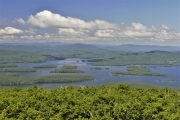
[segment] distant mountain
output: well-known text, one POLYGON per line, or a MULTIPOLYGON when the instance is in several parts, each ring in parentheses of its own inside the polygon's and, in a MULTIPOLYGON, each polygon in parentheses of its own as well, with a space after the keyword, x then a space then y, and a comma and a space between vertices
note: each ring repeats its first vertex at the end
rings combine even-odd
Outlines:
POLYGON ((99 49, 99 47, 94 45, 88 44, 74 43, 76 44, 70 44, 62 46, 59 47, 62 49, 75 50, 90 50, 99 49))
POLYGON ((36 42, 32 43, 2 43, 0 44, 0 48, 7 49, 13 49, 24 50, 24 49, 32 51, 31 50, 37 51, 35 50, 41 51, 47 49, 59 50, 63 49, 72 50, 88 50, 101 49, 105 49, 113 51, 131 52, 147 52, 156 50, 163 51, 180 51, 180 46, 166 46, 148 45, 141 45, 127 44, 115 46, 116 45, 103 45, 97 44, 99 45, 91 44, 73 43, 72 45, 72 43, 54 42, 45 42, 43 43, 36 42))
POLYGON ((103 47, 106 49, 116 51, 132 52, 145 52, 157 50, 164 51, 180 51, 180 47, 178 46, 164 46, 148 45, 141 45, 127 44, 123 44, 125 45, 113 46, 109 46, 103 47))
POLYGON ((12 49, 22 50, 26 49, 27 50, 35 50, 36 52, 36 50, 40 51, 38 50, 51 49, 58 50, 59 48, 59 50, 63 49, 72 50, 90 50, 99 49, 100 47, 93 45, 89 44, 85 44, 77 43, 71 44, 59 42, 52 42, 40 43, 36 42, 38 43, 6 43, 0 44, 0 48, 6 49, 10 49, 14 50, 12 49))
POLYGON ((56 46, 63 45, 67 45, 67 43, 59 42, 41 42, 43 43, 37 42, 23 43, 19 43, 21 42, 17 43, 1 43, 0 45, 9 45, 16 46, 20 45, 27 46, 56 46))

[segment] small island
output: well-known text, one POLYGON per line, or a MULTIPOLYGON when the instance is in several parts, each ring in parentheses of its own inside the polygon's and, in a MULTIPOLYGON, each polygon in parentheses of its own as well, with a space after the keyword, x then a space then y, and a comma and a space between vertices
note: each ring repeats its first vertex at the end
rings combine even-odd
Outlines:
POLYGON ((54 70, 49 73, 84 73, 84 71, 73 69, 56 69, 58 70, 54 70))
POLYGON ((85 72, 81 70, 77 70, 77 66, 76 66, 65 65, 61 67, 61 69, 54 70, 49 73, 83 73, 85 72))
POLYGON ((8 64, 0 64, 0 68, 15 67, 19 67, 18 66, 17 64, 10 63, 6 63, 8 64))
POLYGON ((28 76, 21 76, 13 74, 0 74, 0 85, 24 85, 26 84, 31 85, 39 83, 65 83, 74 82, 87 81, 95 79, 91 76, 85 75, 59 75, 43 76, 38 76, 34 77, 28 76))
POLYGON ((32 67, 34 68, 57 68, 57 66, 53 65, 39 65, 37 66, 32 67))
POLYGON ((77 69, 77 66, 71 65, 65 65, 60 68, 64 69, 77 69))
POLYGON ((36 72, 38 71, 34 68, 0 68, 0 72, 36 72))
POLYGON ((167 76, 167 74, 159 73, 155 72, 151 72, 150 68, 149 68, 142 66, 127 66, 126 70, 128 71, 111 72, 113 73, 111 74, 115 76, 122 75, 128 75, 143 76, 167 76))

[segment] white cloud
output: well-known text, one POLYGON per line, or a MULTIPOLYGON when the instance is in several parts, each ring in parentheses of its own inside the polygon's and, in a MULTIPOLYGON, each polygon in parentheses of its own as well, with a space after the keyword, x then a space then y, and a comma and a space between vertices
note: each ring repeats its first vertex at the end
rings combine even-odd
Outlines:
POLYGON ((12 35, 2 35, 4 36, 0 36, 0 39, 5 40, 9 39, 13 39, 18 38, 16 36, 12 35))
POLYGON ((173 42, 171 41, 178 43, 180 42, 180 33, 174 31, 165 25, 161 25, 160 27, 156 27, 152 25, 151 27, 148 27, 140 23, 137 23, 133 22, 127 26, 123 23, 119 25, 114 23, 112 23, 102 20, 97 20, 99 19, 89 21, 85 21, 81 19, 70 17, 66 17, 59 14, 53 13, 47 10, 46 10, 39 12, 34 15, 30 15, 28 19, 27 20, 23 20, 22 18, 17 19, 16 21, 23 25, 26 24, 26 25, 30 25, 30 28, 26 30, 22 31, 22 30, 10 27, 7 27, 3 29, 0 29, 0 38, 3 39, 1 38, 7 39, 8 37, 13 39, 13 37, 9 35, 14 35, 14 37, 24 39, 28 39, 50 41, 76 42, 80 42, 78 41, 85 42, 95 42, 97 41, 103 43, 107 42, 107 41, 112 43, 116 42, 123 43, 129 42, 136 43, 142 43, 163 42, 167 44, 168 43, 173 42), (35 30, 33 26, 37 27, 35 30))
POLYGON ((101 29, 117 29, 117 30, 121 28, 116 24, 110 23, 106 21, 100 20, 95 20, 94 22, 90 22, 92 23, 94 28, 101 29))
POLYGON ((51 35, 47 33, 46 32, 44 37, 47 39, 51 38, 51 35))
POLYGON ((76 30, 75 30, 71 28, 59 28, 59 29, 58 33, 63 36, 78 36, 76 37, 84 35, 85 33, 85 32, 78 30, 80 31, 76 30))
POLYGON ((54 34, 45 33, 45 34, 31 35, 23 35, 19 37, 22 39, 30 39, 36 41, 37 39, 39 40, 43 40, 47 39, 45 40, 49 39, 53 40, 54 38, 53 39, 54 35, 54 34))
POLYGON ((160 26, 164 29, 168 30, 170 29, 166 26, 164 25, 160 26))
POLYGON ((14 20, 23 25, 24 25, 27 23, 21 18, 14 20))
POLYGON ((95 34, 96 37, 114 37, 113 34, 114 30, 98 30, 95 34))
POLYGON ((25 30, 24 32, 28 34, 36 34, 37 29, 36 31, 36 29, 29 28, 29 30, 25 30))
POLYGON ((4 29, 0 29, 0 35, 5 35, 16 34, 20 34, 24 32, 22 30, 11 27, 5 27, 4 29))
POLYGON ((31 35, 30 36, 24 35, 19 37, 22 39, 33 39, 35 37, 31 35))
POLYGON ((35 37, 36 39, 40 39, 44 36, 40 35, 36 35, 35 37))
POLYGON ((151 32, 147 31, 142 32, 138 31, 128 30, 124 30, 123 33, 124 37, 143 37, 152 36, 153 34, 151 32))
POLYGON ((141 32, 146 31, 149 29, 147 27, 139 23, 132 23, 131 25, 126 27, 126 29, 137 31, 143 31, 141 32))
POLYGON ((180 41, 180 33, 171 32, 171 31, 162 30, 160 31, 155 34, 155 38, 157 39, 161 39, 165 40, 172 39, 170 40, 175 39, 179 39, 180 41))
POLYGON ((97 29, 95 28, 102 29, 113 28, 117 28, 117 25, 115 24, 110 23, 102 20, 98 20, 86 22, 83 20, 77 18, 67 17, 61 16, 60 14, 56 14, 51 12, 47 10, 44 10, 44 11, 37 13, 35 16, 31 15, 30 16, 27 21, 27 23, 31 24, 31 25, 43 28, 65 28, 82 29, 97 29))
POLYGON ((85 28, 90 28, 90 27, 85 21, 75 18, 67 17, 67 18, 62 16, 58 14, 55 14, 49 11, 45 10, 44 11, 37 13, 35 16, 31 15, 30 16, 28 20, 26 21, 30 24, 34 26, 37 26, 43 28, 62 28, 60 27, 69 28, 80 28, 78 27, 85 28))
POLYGON ((143 37, 152 36, 153 34, 150 29, 149 29, 145 26, 139 23, 133 23, 130 25, 125 27, 122 31, 123 35, 122 33, 123 37, 143 37))

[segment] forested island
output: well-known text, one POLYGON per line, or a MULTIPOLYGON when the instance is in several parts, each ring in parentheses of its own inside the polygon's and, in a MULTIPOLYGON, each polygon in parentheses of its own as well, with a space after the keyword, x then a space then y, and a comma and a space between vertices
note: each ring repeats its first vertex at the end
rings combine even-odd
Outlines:
POLYGON ((131 120, 180 120, 180 100, 179 102, 180 96, 178 91, 174 91, 170 89, 165 88, 161 89, 151 88, 149 89, 131 88, 126 84, 121 84, 112 86, 105 85, 96 87, 92 86, 91 87, 83 86, 77 87, 67 86, 56 88, 49 90, 44 88, 33 86, 35 87, 25 88, 24 89, 18 88, 0 89, 0 119, 5 120, 14 120, 21 119, 19 120, 30 119, 34 120, 36 119, 57 120, 55 119, 82 120, 131 120))
POLYGON ((150 68, 149 68, 142 66, 127 66, 126 70, 128 71, 111 72, 113 73, 111 74, 115 76, 122 75, 129 75, 144 76, 167 76, 167 74, 159 73, 155 72, 151 72, 150 68))
POLYGON ((26 85, 24 84, 31 85, 41 83, 61 83, 76 82, 92 80, 95 79, 91 76, 85 75, 59 75, 43 76, 38 76, 34 77, 28 76, 20 76, 16 74, 0 74, 0 85, 4 86, 7 85, 26 85))
POLYGON ((71 69, 56 69, 58 70, 54 70, 49 73, 83 73, 85 72, 81 70, 71 69))
POLYGON ((85 72, 81 70, 77 70, 77 66, 73 65, 64 65, 60 68, 62 69, 57 69, 50 72, 51 73, 83 73, 85 72))
POLYGON ((53 65, 39 65, 37 66, 32 67, 34 68, 57 68, 57 66, 53 65))
POLYGON ((64 65, 60 68, 65 69, 77 69, 77 66, 73 65, 64 65))
POLYGON ((36 72, 38 71, 34 68, 0 68, 0 72, 36 72))
POLYGON ((15 67, 18 67, 18 64, 9 63, 7 64, 0 64, 0 68, 15 67))

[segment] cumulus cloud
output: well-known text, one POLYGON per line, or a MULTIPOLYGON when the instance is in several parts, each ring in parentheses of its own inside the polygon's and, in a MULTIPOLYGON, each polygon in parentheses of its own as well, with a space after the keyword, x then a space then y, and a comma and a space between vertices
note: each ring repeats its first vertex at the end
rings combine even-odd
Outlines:
POLYGON ((117 36, 113 35, 114 34, 114 30, 98 30, 95 34, 96 37, 115 37, 117 36))
POLYGON ((149 29, 145 26, 139 23, 133 23, 130 25, 125 27, 122 31, 123 34, 120 34, 124 36, 122 37, 143 37, 150 36, 154 35, 152 34, 150 29, 149 29))
POLYGON ((40 12, 33 16, 34 15, 30 15, 30 16, 27 21, 27 23, 31 24, 31 25, 43 28, 66 28, 83 29, 96 29, 94 28, 102 29, 113 28, 117 28, 117 25, 115 24, 110 23, 105 21, 99 20, 92 21, 86 22, 83 20, 77 18, 67 17, 61 16, 60 14, 56 14, 51 12, 47 10, 43 10, 45 11, 40 12))
POLYGON ((21 18, 14 20, 23 25, 25 25, 26 22, 21 18))
POLYGON ((98 30, 95 34, 95 36, 100 37, 109 37, 124 38, 140 37, 146 37, 151 36, 154 34, 151 31, 151 29, 149 29, 145 26, 141 25, 143 24, 137 23, 132 23, 131 25, 123 27, 120 28, 122 29, 114 30, 107 29, 105 30, 98 30))
POLYGON ((164 29, 168 30, 170 29, 166 26, 164 25, 160 26, 164 29))
POLYGON ((59 28, 59 29, 58 33, 63 36, 78 36, 76 37, 81 36, 85 34, 85 32, 78 30, 78 31, 71 28, 59 28))
POLYGON ((134 23, 134 21, 131 25, 126 27, 126 29, 138 31, 143 31, 141 32, 146 31, 149 29, 147 27, 139 23, 134 23))
POLYGON ((123 43, 130 42, 134 43, 134 41, 138 43, 161 42, 168 43, 168 41, 176 41, 180 44, 180 33, 174 31, 165 25, 161 25, 160 27, 156 27, 152 25, 151 27, 148 27, 140 23, 131 22, 133 23, 126 25, 123 23, 119 25, 117 24, 102 20, 97 20, 99 19, 89 21, 85 21, 81 19, 70 17, 66 17, 59 14, 53 13, 51 11, 45 10, 40 12, 39 12, 34 15, 30 15, 27 20, 23 20, 22 18, 17 19, 16 21, 21 24, 24 25, 29 25, 30 28, 26 30, 22 31, 22 30, 10 27, 7 27, 3 29, 0 29, 0 37, 8 38, 8 36, 13 39, 13 36, 17 38, 26 39, 51 41, 76 42, 87 42, 87 41, 91 42, 95 42, 97 41, 103 43, 107 42, 107 41, 123 43), (33 29, 35 25, 36 29, 33 29), (47 33, 50 32, 52 33, 47 33))
POLYGON ((25 35, 19 37, 22 39, 33 39, 35 37, 31 35, 30 36, 26 35, 25 35))
POLYGON ((16 36, 12 35, 2 35, 4 36, 0 36, 0 39, 6 40, 9 39, 13 39, 18 38, 16 36))
POLYGON ((25 30, 24 32, 28 34, 36 34, 37 29, 36 31, 36 29, 29 28, 29 30, 25 30))
POLYGON ((20 38, 24 40, 25 39, 37 41, 36 40, 40 41, 38 40, 41 40, 42 41, 46 39, 47 40, 48 39, 53 40, 54 38, 53 39, 54 35, 54 34, 45 33, 45 34, 29 35, 21 35, 20 38))
POLYGON ((179 39, 180 41, 180 33, 176 33, 171 31, 162 30, 158 32, 154 35, 155 37, 155 39, 167 40, 170 39, 170 40, 175 39, 179 39))
POLYGON ((36 39, 40 39, 44 36, 40 35, 36 35, 35 37, 36 39))
POLYGON ((47 33, 45 33, 44 37, 47 39, 51 38, 51 34, 47 33))
POLYGON ((0 29, 0 35, 6 35, 19 34, 23 33, 23 31, 22 30, 11 27, 5 27, 4 29, 0 29))

